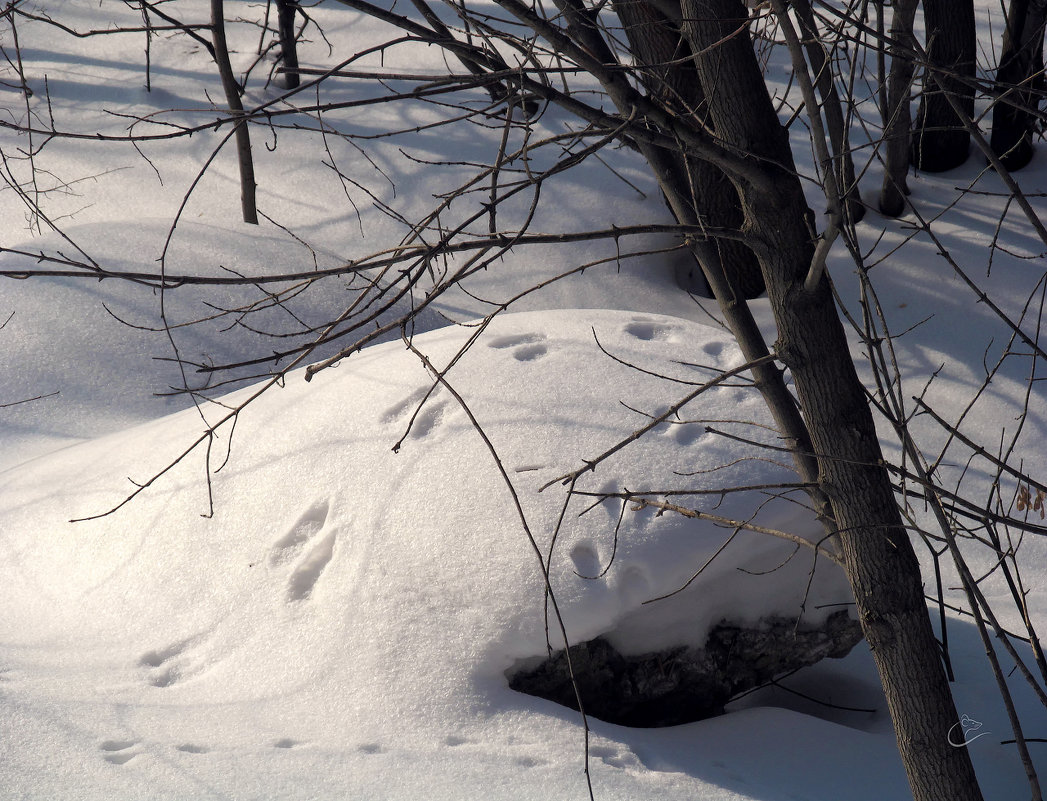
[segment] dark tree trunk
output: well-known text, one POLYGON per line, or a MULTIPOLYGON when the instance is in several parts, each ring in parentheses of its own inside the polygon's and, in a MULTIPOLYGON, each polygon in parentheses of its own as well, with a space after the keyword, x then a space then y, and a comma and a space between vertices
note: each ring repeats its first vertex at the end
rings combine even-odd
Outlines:
POLYGON ((925 69, 921 100, 914 129, 912 144, 912 162, 918 169, 930 172, 942 172, 963 164, 969 156, 970 133, 948 99, 950 95, 961 108, 965 117, 974 118, 974 84, 976 64, 975 16, 972 0, 923 0, 927 44, 926 48, 928 64, 925 69))
POLYGON ((910 92, 914 74, 913 47, 914 41, 913 26, 918 0, 895 0, 892 11, 889 48, 891 64, 887 82, 887 105, 884 123, 884 137, 883 148, 885 169, 879 202, 880 212, 889 217, 899 216, 905 209, 905 197, 909 192, 906 180, 910 157, 910 92))
MULTIPOLYGON (((641 77, 648 94, 674 113, 683 117, 692 116, 707 125, 705 96, 694 67, 689 61, 691 54, 677 27, 645 0, 615 0, 614 9, 622 23, 631 51, 642 65, 641 77)), ((666 150, 662 158, 666 166, 665 177, 674 184, 675 195, 690 207, 684 220, 667 194, 669 206, 680 223, 693 219, 712 228, 739 229, 743 219, 737 191, 722 170, 707 162, 688 158, 683 152, 666 150)), ((754 298, 764 292, 763 278, 755 254, 740 241, 713 236, 711 240, 730 281, 732 291, 745 298, 754 298)), ((701 288, 700 276, 686 272, 677 277, 682 286, 691 291, 701 288)), ((698 262, 690 262, 689 271, 700 272, 698 262)))
POLYGON ((223 0, 210 0, 212 34, 214 42, 214 54, 221 78, 226 99, 232 115, 242 117, 234 123, 235 127, 234 132, 240 173, 242 218, 245 223, 258 225, 258 218, 256 202, 256 185, 250 137, 246 119, 242 118, 244 110, 240 97, 240 88, 235 78, 230 61, 224 23, 224 7, 223 0))
POLYGON ((996 82, 998 97, 993 110, 991 145, 994 152, 1008 170, 1017 170, 1027 165, 1033 156, 1032 138, 1038 113, 1039 98, 1044 88, 1043 67, 1044 26, 1047 19, 1047 0, 1011 0, 1007 14, 1002 51, 996 82))
POLYGON ((831 507, 831 520, 855 597, 857 612, 878 668, 894 724, 898 745, 916 801, 977 801, 982 798, 967 751, 949 746, 947 734, 958 720, 924 600, 920 569, 897 507, 890 479, 884 468, 875 427, 825 275, 810 292, 803 285, 815 250, 808 224, 811 215, 794 170, 786 132, 777 119, 749 41, 744 9, 738 0, 683 0, 684 34, 690 42, 703 86, 730 86, 732 91, 709 93, 709 111, 720 138, 734 150, 751 154, 763 173, 767 186, 737 180, 750 242, 759 256, 779 334, 775 352, 791 371, 818 466, 819 485, 831 507))
POLYGON ((281 62, 283 69, 283 86, 287 89, 295 89, 300 85, 295 29, 295 18, 299 0, 276 0, 277 7, 278 27, 281 49, 281 62))

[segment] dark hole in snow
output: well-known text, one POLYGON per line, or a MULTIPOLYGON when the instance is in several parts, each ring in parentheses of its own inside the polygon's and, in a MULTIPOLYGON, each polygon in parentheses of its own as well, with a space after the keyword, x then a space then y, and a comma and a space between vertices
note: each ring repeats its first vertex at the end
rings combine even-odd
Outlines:
MULTIPOLYGON (((711 631, 703 648, 680 647, 639 655, 622 655, 603 636, 570 647, 571 663, 587 715, 609 722, 633 727, 656 727, 677 725, 720 715, 731 698, 790 671, 816 663, 826 657, 843 658, 862 637, 860 626, 844 609, 829 616, 820 627, 797 628, 795 620, 771 617, 750 628, 722 622, 711 631)), ((578 705, 563 650, 535 665, 535 659, 523 660, 507 672, 510 688, 576 709, 578 705)))

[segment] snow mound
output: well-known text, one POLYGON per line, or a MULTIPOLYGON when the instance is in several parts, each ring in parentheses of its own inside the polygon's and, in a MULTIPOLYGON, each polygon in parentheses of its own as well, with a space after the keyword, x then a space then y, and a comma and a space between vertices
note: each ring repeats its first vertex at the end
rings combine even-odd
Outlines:
MULTIPOLYGON (((245 409, 211 447, 213 515, 209 517, 205 449, 197 449, 119 512, 88 522, 68 523, 106 510, 174 459, 202 430, 200 414, 192 409, 8 469, 0 488, 0 604, 0 667, 8 669, 5 693, 17 698, 29 737, 71 737, 46 714, 51 705, 86 698, 80 728, 98 741, 104 763, 143 761, 147 737, 177 750, 176 761, 236 745, 227 738, 253 738, 251 747, 304 743, 359 744, 365 754, 480 731, 495 718, 525 739, 538 737, 532 717, 514 718, 513 706, 548 709, 546 702, 512 697, 503 674, 517 659, 546 653, 547 634, 555 648, 564 644, 550 613, 536 551, 552 555, 549 578, 572 643, 605 634, 620 651, 640 653, 673 644, 698 644, 721 618, 752 622, 772 613, 814 623, 850 599, 841 571, 822 558, 808 588, 814 555, 780 539, 590 496, 568 497, 561 483, 538 489, 609 450, 711 377, 741 364, 740 353, 718 330, 669 317, 600 311, 503 314, 456 360, 475 327, 452 327, 417 336, 412 345, 446 376, 448 387, 437 386, 417 356, 397 341, 373 347, 306 383, 299 372, 245 409)), ((774 443, 759 395, 739 377, 701 394, 675 417, 615 453, 577 480, 575 491, 598 494, 781 484, 796 478, 762 449, 715 432, 774 443)), ((820 531, 799 494, 753 491, 670 498, 677 504, 814 538, 820 531)), ((573 713, 565 712, 539 734, 576 745, 573 713)), ((82 752, 62 768, 94 776, 100 754, 82 752)), ((224 398, 227 407, 245 400, 248 389, 224 398)))

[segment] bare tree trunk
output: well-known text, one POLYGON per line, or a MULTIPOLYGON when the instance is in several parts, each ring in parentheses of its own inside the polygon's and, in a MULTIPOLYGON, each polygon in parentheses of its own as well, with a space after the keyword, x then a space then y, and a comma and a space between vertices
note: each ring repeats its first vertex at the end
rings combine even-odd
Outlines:
POLYGON ((845 211, 852 223, 857 223, 864 217, 865 207, 861 200, 852 157, 850 151, 845 119, 830 64, 824 49, 818 37, 818 27, 809 0, 789 0, 800 22, 803 33, 803 41, 822 105, 822 110, 832 147, 837 181, 841 191, 845 211))
MULTIPOLYGON (((705 95, 693 65, 689 61, 691 53, 677 26, 645 0, 615 0, 614 9, 622 23, 632 53, 642 65, 641 78, 648 93, 681 117, 694 117, 706 125, 705 95)), ((675 183, 676 203, 683 201, 690 207, 687 213, 674 208, 674 201, 666 194, 671 209, 679 222, 708 225, 713 228, 740 229, 743 219, 737 191, 724 172, 708 162, 688 158, 680 151, 665 151, 663 179, 675 183)), ((752 298, 764 293, 763 278, 755 254, 738 240, 712 236, 711 240, 720 263, 725 270, 732 293, 744 298, 752 298)), ((684 273, 677 278, 683 287, 692 291, 701 285, 696 276, 684 273)), ((700 266, 693 261, 690 270, 700 271, 700 266)))
POLYGON ((246 120, 242 118, 244 109, 240 99, 240 91, 231 66, 225 32, 223 0, 211 0, 211 22, 215 57, 219 70, 227 103, 233 114, 241 117, 235 124, 235 138, 239 165, 241 188, 241 203, 243 222, 258 225, 256 202, 256 186, 250 138, 246 120))
POLYGON ((808 224, 811 216, 794 170, 786 133, 776 116, 749 41, 744 9, 738 0, 683 0, 684 33, 690 42, 704 86, 730 86, 732 91, 709 94, 709 108, 719 136, 731 148, 752 154, 773 188, 768 192, 739 179, 738 186, 746 218, 745 229, 761 263, 779 335, 774 351, 791 370, 818 467, 819 485, 831 504, 832 521, 855 597, 858 614, 878 668, 894 724, 899 748, 916 801, 980 801, 981 795, 967 751, 949 746, 947 734, 958 720, 925 603, 919 566, 898 511, 889 477, 885 471, 873 420, 825 276, 808 292, 803 285, 815 250, 808 224))
POLYGON ((912 162, 918 169, 930 172, 942 172, 963 164, 969 156, 970 133, 959 117, 948 95, 958 104, 967 119, 974 117, 974 86, 976 63, 975 15, 972 0, 923 0, 927 44, 926 48, 928 63, 924 74, 921 102, 917 113, 912 142, 912 162))
POLYGON ((1033 156, 1032 135, 1038 112, 1039 99, 1045 84, 1043 73, 1044 26, 1047 21, 1047 0, 1011 0, 1007 14, 1002 53, 997 74, 997 90, 1001 95, 993 109, 991 144, 993 151, 1008 170, 1017 170, 1027 165, 1033 156))
POLYGON ((880 212, 894 218, 903 212, 905 205, 904 197, 909 193, 906 180, 910 156, 910 91, 914 76, 913 47, 914 40, 913 26, 918 0, 895 0, 893 7, 889 48, 891 63, 887 84, 887 115, 884 120, 884 150, 885 171, 879 202, 880 212))
POLYGON ((299 63, 297 53, 297 45, 295 31, 295 18, 298 7, 298 0, 276 0, 279 38, 281 47, 281 61, 283 69, 283 86, 287 89, 296 89, 300 83, 300 76, 298 71, 299 63))

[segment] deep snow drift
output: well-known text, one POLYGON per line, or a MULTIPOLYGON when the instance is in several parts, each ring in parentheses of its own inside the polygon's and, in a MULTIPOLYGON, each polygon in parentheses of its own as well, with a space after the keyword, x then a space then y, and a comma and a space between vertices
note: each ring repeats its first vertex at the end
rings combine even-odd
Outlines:
MULTIPOLYGON (((516 659, 545 653, 544 587, 528 531, 545 554, 565 497, 558 484, 538 495, 537 488, 615 445, 626 434, 675 402, 690 389, 627 365, 698 384, 740 363, 736 348, 714 329, 671 318, 621 313, 571 311, 500 316, 446 376, 491 444, 522 505, 526 531, 491 451, 449 390, 439 387, 419 406, 434 380, 401 342, 383 344, 307 384, 297 375, 253 404, 216 447, 229 464, 212 477, 216 514, 207 518, 202 448, 124 509, 93 522, 67 523, 62 518, 98 514, 143 480, 172 460, 202 425, 193 409, 58 453, 4 473, 0 524, 10 572, 0 591, 6 611, 0 642, 22 737, 53 743, 54 773, 32 779, 31 792, 61 794, 70 774, 83 775, 80 797, 103 797, 117 787, 179 798, 199 783, 234 798, 245 792, 243 751, 285 745, 296 755, 277 775, 291 785, 307 781, 298 773, 349 757, 333 774, 366 797, 410 797, 421 789, 406 778, 414 774, 436 796, 457 797, 473 774, 477 793, 495 778, 521 797, 546 793, 547 771, 578 771, 582 754, 576 715, 508 691, 503 673, 516 659), (387 773, 351 768, 362 757, 396 761, 397 781, 378 794, 387 773), (512 768, 485 766, 475 752, 505 753, 512 768), (79 715, 56 711, 76 698, 79 715), (683 362, 702 353, 705 369, 683 362)), ((585 512, 590 500, 572 501, 555 544, 550 580, 571 641, 608 633, 619 650, 636 653, 681 643, 701 644, 710 625, 724 618, 749 623, 770 612, 814 622, 850 598, 840 571, 823 559, 808 592, 812 554, 766 535, 740 533, 687 590, 664 601, 641 603, 677 590, 731 537, 731 529, 647 510, 632 512, 613 499, 585 512)), ((767 418, 755 391, 738 383, 710 390, 657 430, 614 456, 576 486, 601 491, 672 489, 682 472, 709 471, 685 486, 695 489, 788 481, 788 471, 760 458, 763 452, 706 432, 706 424, 749 433, 767 418)), ((803 505, 756 491, 699 500, 698 508, 802 535, 818 533, 803 505)), ((623 783, 594 771, 615 797, 659 794, 683 778, 648 774, 628 745, 595 751, 634 779, 623 783)), ((474 330, 459 326, 417 337, 412 344, 442 370, 474 330)), ((258 775, 256 793, 273 789, 258 775)), ((552 644, 563 644, 553 619, 552 644)))

